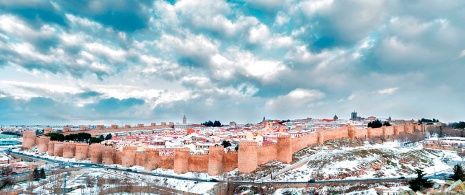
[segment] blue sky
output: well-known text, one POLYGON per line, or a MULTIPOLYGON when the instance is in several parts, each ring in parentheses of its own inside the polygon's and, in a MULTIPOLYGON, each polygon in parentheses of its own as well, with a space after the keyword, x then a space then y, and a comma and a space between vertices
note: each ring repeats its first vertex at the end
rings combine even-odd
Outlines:
POLYGON ((438 118, 443 121, 462 121, 465 104, 465 0, 438 1, 402 1, 398 0, 382 1, 285 0, 201 1, 184 0, 176 1, 81 1, 77 4, 66 0, 16 0, 0 2, 0 124, 130 124, 169 121, 180 122, 184 113, 190 122, 202 122, 208 120, 247 122, 258 122, 264 115, 268 118, 287 119, 312 117, 317 118, 329 118, 336 114, 341 118, 349 118, 351 111, 356 110, 361 115, 399 119, 438 118))

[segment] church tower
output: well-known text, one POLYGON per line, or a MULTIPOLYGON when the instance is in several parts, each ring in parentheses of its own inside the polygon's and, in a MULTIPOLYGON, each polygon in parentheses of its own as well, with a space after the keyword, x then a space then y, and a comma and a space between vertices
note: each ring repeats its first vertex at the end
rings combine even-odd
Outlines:
POLYGON ((183 117, 183 124, 187 124, 187 119, 185 115, 183 117))

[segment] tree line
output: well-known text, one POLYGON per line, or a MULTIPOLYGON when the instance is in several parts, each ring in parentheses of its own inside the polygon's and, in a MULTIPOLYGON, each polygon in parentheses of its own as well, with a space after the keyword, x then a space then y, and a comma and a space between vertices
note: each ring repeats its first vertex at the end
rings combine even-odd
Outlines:
POLYGON ((465 129, 465 123, 464 121, 461 121, 457 122, 451 123, 447 126, 449 127, 457 129, 465 129))
POLYGON ((101 135, 98 137, 92 137, 91 134, 87 133, 81 133, 64 135, 60 133, 49 133, 44 135, 50 137, 50 140, 53 141, 71 141, 82 142, 95 143, 99 143, 104 140, 108 140, 112 138, 112 136, 111 134, 107 134, 106 136, 101 135))
POLYGON ((380 120, 377 119, 368 123, 368 127, 375 128, 379 128, 383 126, 391 126, 391 124, 387 121, 386 120, 383 124, 380 120))
POLYGON ((213 122, 210 120, 208 121, 207 121, 203 123, 200 123, 203 125, 209 127, 220 127, 222 126, 221 122, 216 120, 213 122))

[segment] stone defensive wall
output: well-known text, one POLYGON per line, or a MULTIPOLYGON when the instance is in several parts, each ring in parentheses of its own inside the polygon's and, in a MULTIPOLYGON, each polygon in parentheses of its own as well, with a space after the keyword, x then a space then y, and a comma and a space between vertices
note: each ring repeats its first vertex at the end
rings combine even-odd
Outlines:
POLYGON ((102 150, 102 163, 106 165, 108 165, 115 164, 116 152, 117 152, 115 148, 110 146, 104 146, 102 150))
POLYGON ((76 143, 75 159, 78 160, 83 160, 88 158, 89 144, 85 143, 76 143))
POLYGON ((100 144, 91 144, 89 150, 89 156, 91 163, 93 163, 97 164, 102 163, 102 156, 103 148, 104 146, 100 144))
POLYGON ((167 128, 171 128, 173 126, 167 125, 165 124, 167 123, 162 123, 162 125, 155 125, 157 124, 152 122, 150 126, 145 126, 142 124, 138 124, 137 126, 125 125, 124 127, 120 127, 117 125, 111 125, 111 127, 110 128, 106 128, 102 125, 97 125, 95 129, 81 128, 77 131, 68 131, 61 133, 64 135, 82 133, 89 133, 93 137, 103 134, 113 133, 129 131, 146 130, 150 130, 167 128))
POLYGON ((40 153, 44 152, 48 152, 48 146, 50 141, 50 137, 46 136, 43 136, 39 137, 39 139, 38 145, 39 151, 40 153))
POLYGON ((72 142, 65 142, 63 145, 63 157, 66 158, 73 158, 75 155, 76 147, 76 143, 72 142))
POLYGON ((277 144, 271 144, 273 145, 263 146, 258 148, 258 153, 257 155, 262 157, 263 158, 259 158, 257 164, 259 165, 264 164, 273 160, 277 159, 277 144))
POLYGON ((48 152, 47 150, 48 155, 49 155, 53 156, 54 152, 54 146, 56 142, 57 141, 50 141, 48 144, 48 152))
POLYGON ((62 157, 63 155, 63 146, 64 142, 55 142, 54 145, 53 155, 56 156, 62 157))
POLYGON ((37 137, 35 131, 26 131, 24 132, 23 133, 23 137, 22 148, 25 149, 29 149, 36 145, 37 142, 36 141, 37 137))
MULTIPOLYGON (((292 155, 296 152, 306 147, 317 144, 323 144, 325 141, 344 138, 357 139, 366 139, 377 136, 389 136, 407 133, 424 132, 429 128, 424 125, 406 124, 402 125, 374 128, 359 129, 354 126, 325 130, 320 130, 303 134, 297 137, 286 134, 278 135, 276 144, 260 146, 254 141, 243 141, 239 142, 239 151, 230 152, 226 152, 222 146, 211 146, 208 153, 204 154, 192 154, 188 148, 168 149, 146 149, 142 151, 138 151, 136 146, 124 146, 120 152, 115 147, 105 146, 101 144, 94 144, 50 141, 50 140, 41 136, 38 140, 39 150, 44 152, 48 151, 49 155, 59 156, 67 158, 76 158, 76 160, 90 159, 92 163, 109 165, 114 164, 120 164, 125 167, 137 165, 142 166, 147 170, 152 170, 157 168, 174 169, 174 172, 180 174, 188 172, 205 172, 212 176, 231 171, 237 168, 240 173, 249 173, 254 171, 261 165, 276 160, 285 163, 292 163, 292 155)), ((26 140, 30 139, 25 146, 31 147, 32 140, 36 139, 35 132, 25 134, 26 140)))

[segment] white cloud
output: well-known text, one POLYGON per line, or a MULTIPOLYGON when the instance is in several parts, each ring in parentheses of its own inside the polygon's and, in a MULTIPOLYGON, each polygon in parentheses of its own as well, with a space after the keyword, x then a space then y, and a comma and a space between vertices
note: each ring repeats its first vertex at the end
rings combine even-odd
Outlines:
POLYGON ((462 50, 459 55, 459 57, 464 57, 465 55, 465 50, 462 50))
POLYGON ((303 13, 307 15, 307 17, 313 17, 315 13, 316 13, 319 11, 324 11, 329 10, 333 3, 333 0, 317 0, 315 1, 305 1, 301 2, 299 7, 302 9, 303 13))
POLYGON ((248 33, 248 42, 252 44, 264 44, 267 40, 269 36, 269 30, 267 26, 262 24, 258 26, 251 28, 248 33))
POLYGON ((290 21, 290 17, 284 13, 283 12, 279 12, 277 16, 276 17, 274 25, 279 26, 281 26, 289 22, 290 21))
POLYGON ((276 116, 281 118, 290 117, 298 118, 305 117, 302 115, 309 113, 311 109, 320 104, 321 103, 316 101, 325 97, 324 93, 318 90, 297 88, 285 95, 282 95, 268 100, 265 105, 265 109, 269 112, 276 116))
POLYGON ((221 78, 230 79, 235 74, 241 74, 247 77, 255 78, 264 83, 270 83, 275 82, 279 80, 279 75, 287 70, 287 66, 278 61, 257 59, 251 52, 243 51, 236 48, 230 48, 224 53, 228 56, 225 56, 218 54, 212 57, 212 66, 214 70, 215 75, 221 78))
POLYGON ((398 90, 398 87, 393 87, 395 88, 389 88, 378 90, 377 91, 378 94, 384 95, 384 94, 388 95, 392 94, 398 90))

